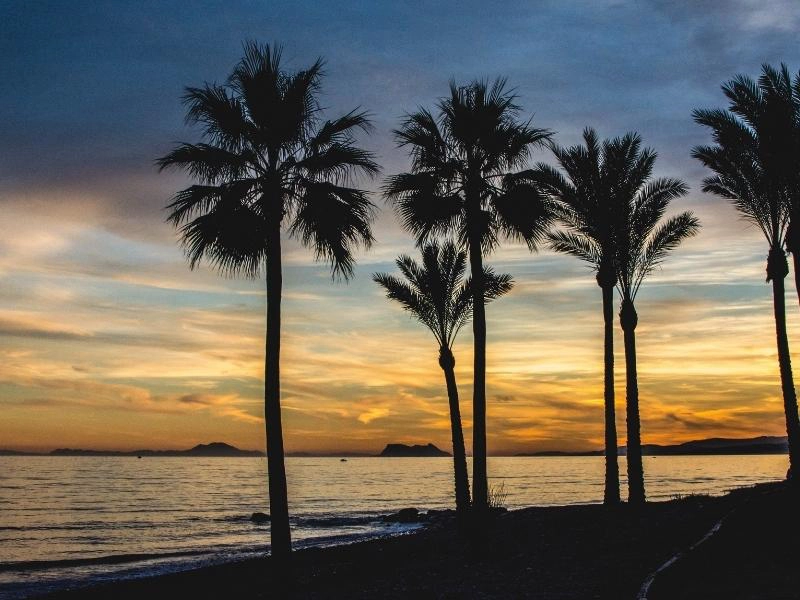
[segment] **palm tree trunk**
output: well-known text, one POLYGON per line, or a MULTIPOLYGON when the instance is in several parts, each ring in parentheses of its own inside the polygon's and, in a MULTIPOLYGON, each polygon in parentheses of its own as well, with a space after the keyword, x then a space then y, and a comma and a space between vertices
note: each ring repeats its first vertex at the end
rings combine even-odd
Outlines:
POLYGON ((616 426, 614 376, 613 319, 613 285, 602 287, 604 323, 604 396, 605 418, 605 481, 604 504, 616 504, 620 502, 618 453, 618 444, 616 426))
POLYGON ((469 250, 473 296, 473 317, 472 321, 474 342, 473 429, 473 507, 478 514, 485 512, 488 507, 487 451, 486 438, 486 401, 485 380, 486 358, 486 328, 484 294, 485 285, 482 261, 482 254, 479 231, 470 231, 469 250))
POLYGON ((635 329, 638 322, 638 318, 633 303, 630 299, 623 299, 620 315, 620 319, 624 334, 625 357, 626 363, 626 406, 627 428, 627 461, 628 483, 629 490, 628 501, 630 505, 640 505, 645 503, 645 493, 640 428, 637 364, 636 357, 635 329))
POLYGON ((800 300, 800 248, 797 250, 792 252, 793 265, 794 275, 796 290, 798 297, 799 302, 800 300))
POLYGON ((772 249, 769 256, 767 274, 773 285, 773 299, 776 328, 777 346, 789 449, 789 456, 791 479, 797 483, 800 470, 800 422, 798 418, 798 407, 796 393, 793 381, 792 367, 786 327, 785 302, 785 286, 784 279, 788 271, 788 265, 782 250, 772 249))
POLYGON ((439 364, 444 371, 448 395, 453 450, 455 493, 457 514, 461 517, 465 516, 469 511, 470 505, 469 483, 466 459, 465 445, 462 427, 457 386, 454 372, 455 360, 451 350, 443 346, 440 350, 439 364))
POLYGON ((792 256, 796 292, 800 302, 800 226, 797 222, 800 218, 800 214, 794 214, 799 211, 794 211, 786 233, 786 249, 792 256))
POLYGON ((286 475, 285 471, 280 402, 280 339, 282 282, 280 222, 276 220, 276 224, 268 235, 266 265, 267 309, 266 356, 265 367, 265 412, 268 472, 271 525, 271 551, 273 557, 284 558, 289 556, 291 549, 286 475))

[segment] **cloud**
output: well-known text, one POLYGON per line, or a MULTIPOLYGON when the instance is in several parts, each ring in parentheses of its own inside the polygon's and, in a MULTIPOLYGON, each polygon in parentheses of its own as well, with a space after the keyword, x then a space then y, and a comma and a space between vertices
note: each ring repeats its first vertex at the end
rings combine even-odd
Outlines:
MULTIPOLYGON (((162 209, 174 192, 191 183, 180 173, 157 173, 152 162, 179 140, 196 140, 199 132, 183 125, 182 87, 223 80, 240 55, 242 38, 285 41, 287 65, 298 69, 322 54, 329 60, 322 101, 331 116, 360 105, 373 112, 376 132, 362 142, 378 154, 386 176, 407 169, 409 159, 390 134, 403 114, 446 94, 448 81, 507 75, 533 124, 553 129, 560 144, 575 143, 585 125, 595 125, 603 137, 636 130, 659 152, 655 174, 685 178, 693 190, 673 208, 695 210, 704 225, 701 234, 681 247, 646 283, 637 302, 643 433, 647 442, 680 441, 692 436, 781 433, 782 421, 769 287, 763 283, 766 249, 757 231, 740 221, 731 206, 699 192, 704 170, 688 153, 708 136, 690 120, 692 108, 724 104, 719 84, 740 72, 756 75, 762 61, 800 66, 795 37, 799 16, 791 0, 739 0, 725 4, 682 2, 510 3, 501 11, 476 0, 461 2, 456 22, 447 3, 420 7, 406 3, 320 3, 279 1, 262 7, 233 3, 192 13, 160 2, 3 7, 0 72, 15 88, 0 99, 0 137, 14 142, 0 152, 0 212, 5 226, 0 247, 0 439, 43 444, 71 436, 75 444, 187 443, 225 437, 253 448, 263 444, 264 282, 222 278, 206 265, 191 272, 162 209)), ((351 449, 375 451, 391 440, 449 444, 446 391, 433 338, 397 306, 388 303, 369 277, 374 270, 393 271, 396 255, 416 251, 389 206, 381 201, 379 180, 363 183, 380 209, 375 225, 376 246, 359 254, 355 280, 333 284, 328 268, 295 240, 285 237, 281 384, 288 449, 351 449)), ((486 260, 516 279, 514 292, 488 307, 489 445, 494 452, 602 446, 602 317, 599 291, 590 271, 576 260, 506 242, 486 260)), ((456 372, 467 439, 471 436, 472 351, 468 327, 456 342, 456 372)), ((624 360, 619 332, 615 327, 618 414, 624 414, 624 360)), ((795 305, 788 303, 791 340, 800 334, 795 305)), ((543 149, 532 159, 553 162, 543 149)))
POLYGON ((61 327, 57 324, 44 322, 29 315, 23 314, 9 318, 9 312, 4 315, 0 313, 0 336, 32 338, 67 341, 78 341, 88 338, 88 333, 75 330, 71 330, 61 327))
POLYGON ((376 407, 369 410, 358 415, 357 419, 362 423, 368 424, 377 419, 383 418, 391 414, 391 411, 387 408, 376 407))

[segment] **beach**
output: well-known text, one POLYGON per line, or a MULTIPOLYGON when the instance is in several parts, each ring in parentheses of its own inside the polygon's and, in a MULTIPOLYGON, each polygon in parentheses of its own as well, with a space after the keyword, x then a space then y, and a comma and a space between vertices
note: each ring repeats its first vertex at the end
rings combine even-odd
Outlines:
POLYGON ((462 598, 636 598, 648 577, 677 554, 681 558, 656 576, 647 598, 795 598, 800 581, 796 566, 800 555, 793 540, 797 540, 798 524, 790 509, 795 500, 783 484, 775 483, 740 489, 720 497, 693 496, 649 504, 638 510, 590 505, 526 508, 494 516, 481 542, 461 532, 452 520, 406 535, 328 548, 295 551, 289 564, 276 564, 269 558, 259 558, 180 573, 46 595, 51 600, 118 598, 264 598, 285 597, 308 598, 462 598), (689 550, 722 520, 717 532, 690 552, 689 550), (777 576, 766 578, 761 573, 766 564, 777 576), (692 571, 704 564, 703 576, 692 571))
MULTIPOLYGON (((0 459, 0 479, 5 501, 0 532, 0 598, 21 599, 48 593, 238 563, 265 556, 270 546, 269 523, 252 521, 253 512, 270 513, 264 488, 264 458, 148 458, 141 460, 128 457, 7 457, 0 459)), ((453 509, 451 458, 352 458, 343 463, 339 458, 291 458, 287 460, 292 500, 292 538, 297 557, 310 548, 327 548, 381 537, 380 549, 391 538, 424 527, 428 536, 441 524, 387 521, 386 516, 412 506, 423 512, 453 509)), ((541 523, 531 526, 532 540, 547 532, 552 520, 567 538, 582 529, 569 526, 569 515, 584 515, 591 521, 601 514, 603 457, 494 457, 490 459, 493 486, 502 485, 507 493, 504 502, 509 515, 537 514, 541 523)), ((735 488, 780 480, 786 472, 787 456, 647 456, 649 509, 659 514, 664 501, 693 496, 722 496, 735 488)), ((625 515, 607 525, 609 531, 625 525, 625 515)), ((517 531, 512 526, 504 538, 513 539, 517 531)), ((530 544, 522 539, 520 553, 530 544)))

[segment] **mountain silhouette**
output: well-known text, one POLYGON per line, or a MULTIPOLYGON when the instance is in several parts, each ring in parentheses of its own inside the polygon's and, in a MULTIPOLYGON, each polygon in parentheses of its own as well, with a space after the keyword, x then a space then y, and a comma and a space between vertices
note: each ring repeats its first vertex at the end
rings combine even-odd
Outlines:
POLYGON ((445 457, 452 455, 440 449, 431 443, 425 445, 388 444, 379 455, 381 457, 445 457))
MULTIPOLYGON (((712 438, 700 440, 695 440, 679 444, 671 445, 643 444, 642 449, 643 455, 657 456, 662 455, 726 455, 749 454, 784 454, 788 452, 787 436, 760 436, 753 438, 712 438)), ((595 456, 604 454, 601 450, 585 451, 567 451, 550 450, 544 451, 517 454, 517 456, 595 456)), ((618 448, 619 455, 625 455, 626 448, 622 446, 618 448)))
POLYGON ((143 456, 166 457, 257 457, 264 456, 263 452, 252 450, 242 450, 223 442, 212 442, 208 444, 199 444, 187 450, 153 450, 145 449, 129 451, 88 450, 82 449, 61 448, 51 451, 48 455, 55 456, 143 456))

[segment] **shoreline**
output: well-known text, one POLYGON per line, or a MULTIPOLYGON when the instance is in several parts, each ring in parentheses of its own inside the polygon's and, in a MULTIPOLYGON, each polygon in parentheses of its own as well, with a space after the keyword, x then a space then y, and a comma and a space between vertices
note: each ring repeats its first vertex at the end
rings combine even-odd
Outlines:
MULTIPOLYGON (((211 548, 146 553, 126 553, 84 558, 52 559, 0 562, 0 575, 7 573, 26 574, 28 578, 36 579, 38 574, 44 575, 45 580, 38 580, 34 586, 11 582, 0 584, 0 598, 36 598, 73 591, 77 593, 100 586, 114 586, 136 581, 155 579, 261 559, 268 557, 269 543, 263 543, 257 546, 227 546, 211 548), (69 572, 76 567, 82 572, 69 572), (52 569, 62 570, 53 574, 52 569)), ((431 518, 426 518, 426 513, 420 513, 422 520, 411 522, 404 522, 398 519, 398 513, 378 514, 367 522, 374 524, 382 524, 383 528, 357 533, 335 533, 296 540, 293 544, 296 552, 337 548, 360 543, 402 536, 418 531, 447 517, 448 510, 439 511, 433 510, 431 518)))
MULTIPOLYGON (((534 598, 634 598, 649 575, 677 553, 685 552, 728 514, 739 515, 699 548, 688 553, 674 567, 690 568, 694 553, 723 553, 734 547, 716 549, 716 536, 732 536, 748 522, 747 512, 758 511, 748 519, 757 523, 766 505, 768 515, 798 529, 787 485, 778 482, 737 489, 723 496, 693 496, 649 504, 638 510, 623 506, 610 508, 595 504, 524 508, 495 516, 481 543, 465 539, 452 521, 440 521, 413 532, 323 548, 295 550, 289 566, 277 564, 268 556, 145 578, 126 580, 38 596, 54 600, 146 597, 150 600, 178 597, 206 598, 215 597, 256 598, 267 596, 344 598, 391 597, 513 597, 522 595, 534 598)), ((670 594, 681 588, 681 581, 671 567, 656 575, 649 598, 730 597, 738 596, 698 596, 670 594), (670 592, 660 591, 668 582, 670 592)), ((768 549, 784 548, 781 528, 769 532, 768 549)), ((735 556, 719 563, 741 575, 748 572, 747 565, 737 565, 735 556)), ((796 566, 797 550, 788 549, 780 558, 796 566)), ((787 575, 787 585, 798 585, 800 577, 787 575)), ((773 570, 782 564, 770 553, 773 570)), ((737 555, 745 560, 751 548, 745 548, 737 555)))

